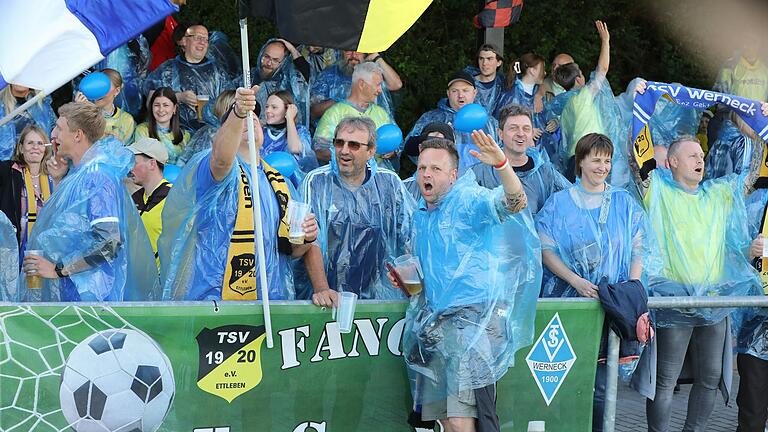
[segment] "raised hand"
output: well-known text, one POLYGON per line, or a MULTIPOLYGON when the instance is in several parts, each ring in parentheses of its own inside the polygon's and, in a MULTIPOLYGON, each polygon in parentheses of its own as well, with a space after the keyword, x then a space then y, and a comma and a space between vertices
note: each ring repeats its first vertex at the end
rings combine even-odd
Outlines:
POLYGON ((488 135, 482 130, 474 130, 471 135, 472 138, 479 151, 470 150, 470 154, 485 164, 495 167, 501 165, 505 162, 506 158, 502 150, 492 137, 488 135))
POLYGON ((610 35, 608 29, 607 24, 599 20, 598 19, 595 23, 598 33, 602 42, 609 42, 610 38, 610 35))

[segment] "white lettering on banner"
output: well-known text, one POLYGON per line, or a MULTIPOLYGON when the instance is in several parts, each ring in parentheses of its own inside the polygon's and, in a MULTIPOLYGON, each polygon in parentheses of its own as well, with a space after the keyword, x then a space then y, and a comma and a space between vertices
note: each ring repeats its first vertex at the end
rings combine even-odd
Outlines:
POLYGON ((238 342, 242 344, 246 342, 250 331, 243 332, 216 332, 219 337, 219 344, 225 343, 225 339, 227 344, 233 344, 238 342))
POLYGON ((529 368, 547 406, 551 403, 576 360, 576 355, 571 345, 558 313, 555 314, 540 335, 526 358, 529 368))
MULTIPOLYGON (((336 322, 327 322, 320 334, 317 347, 309 361, 315 363, 325 360, 332 360, 360 356, 359 342, 361 342, 369 356, 379 356, 381 352, 382 341, 386 338, 386 345, 388 352, 395 356, 401 356, 401 341, 405 324, 405 319, 401 318, 392 325, 387 334, 384 334, 385 325, 389 322, 389 318, 385 317, 375 318, 375 324, 371 318, 354 320, 353 341, 349 351, 345 351, 342 337, 336 322), (327 355, 322 355, 323 351, 327 351, 327 355)), ((281 341, 282 365, 280 369, 284 370, 300 366, 299 354, 306 351, 307 341, 311 335, 311 330, 309 326, 302 326, 278 331, 281 341)), ((226 335, 220 336, 225 338, 230 336, 226 335)))
POLYGON ((305 339, 309 337, 310 331, 310 326, 302 326, 297 328, 291 328, 280 331, 278 333, 281 337, 282 358, 283 362, 281 368, 283 370, 295 367, 300 366, 300 362, 298 360, 298 351, 305 352, 305 339), (296 336, 297 331, 303 335, 297 341, 296 336))
POLYGON ((296 426, 292 432, 326 432, 326 422, 318 423, 310 421, 307 421, 296 426))
POLYGON ((357 327, 355 334, 352 348, 347 357, 358 357, 359 355, 357 348, 358 340, 362 338, 364 346, 370 356, 378 356, 379 354, 381 335, 384 325, 390 319, 386 318, 378 318, 376 321, 379 326, 378 331, 374 331, 372 323, 369 319, 354 320, 354 322, 357 327))

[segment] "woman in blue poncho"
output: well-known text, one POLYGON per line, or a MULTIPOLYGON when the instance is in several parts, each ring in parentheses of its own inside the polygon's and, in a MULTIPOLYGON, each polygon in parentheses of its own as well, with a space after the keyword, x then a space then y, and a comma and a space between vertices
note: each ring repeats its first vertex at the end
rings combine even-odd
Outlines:
MULTIPOLYGON (((593 133, 585 136, 578 141, 575 152, 576 170, 579 181, 573 186, 551 196, 537 216, 537 228, 542 244, 542 258, 545 268, 541 297, 577 297, 598 298, 598 282, 605 276, 609 284, 640 278, 643 273, 643 258, 647 253, 644 248, 646 236, 646 217, 641 207, 626 190, 611 186, 606 180, 610 174, 613 144, 607 136, 593 133)), ((604 364, 597 367, 593 413, 593 430, 601 431, 604 404, 606 369, 604 364)))
POLYGON ((290 153, 298 161, 302 163, 302 169, 306 172, 317 167, 317 162, 311 147, 311 138, 310 133, 306 126, 299 124, 298 111, 290 92, 283 90, 278 90, 269 95, 264 111, 265 124, 263 128, 264 134, 264 143, 261 150, 261 156, 265 157, 274 152, 283 152, 290 153))

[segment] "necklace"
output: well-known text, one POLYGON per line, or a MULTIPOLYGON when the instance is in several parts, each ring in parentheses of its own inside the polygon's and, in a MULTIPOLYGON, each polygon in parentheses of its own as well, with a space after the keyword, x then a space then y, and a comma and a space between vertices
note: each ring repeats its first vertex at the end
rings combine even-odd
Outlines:
POLYGON ((36 179, 38 179, 40 176, 40 174, 36 175, 31 175, 30 173, 31 178, 36 179))

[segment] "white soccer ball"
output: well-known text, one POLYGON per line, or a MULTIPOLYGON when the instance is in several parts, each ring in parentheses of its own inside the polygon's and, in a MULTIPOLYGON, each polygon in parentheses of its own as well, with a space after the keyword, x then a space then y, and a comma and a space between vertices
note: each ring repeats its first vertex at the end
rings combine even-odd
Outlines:
POLYGON ((78 344, 69 355, 62 376, 60 391, 60 401, 63 414, 70 425, 76 432, 153 432, 157 430, 171 407, 175 391, 175 385, 171 363, 157 343, 139 331, 127 329, 117 329, 98 332, 78 344))

